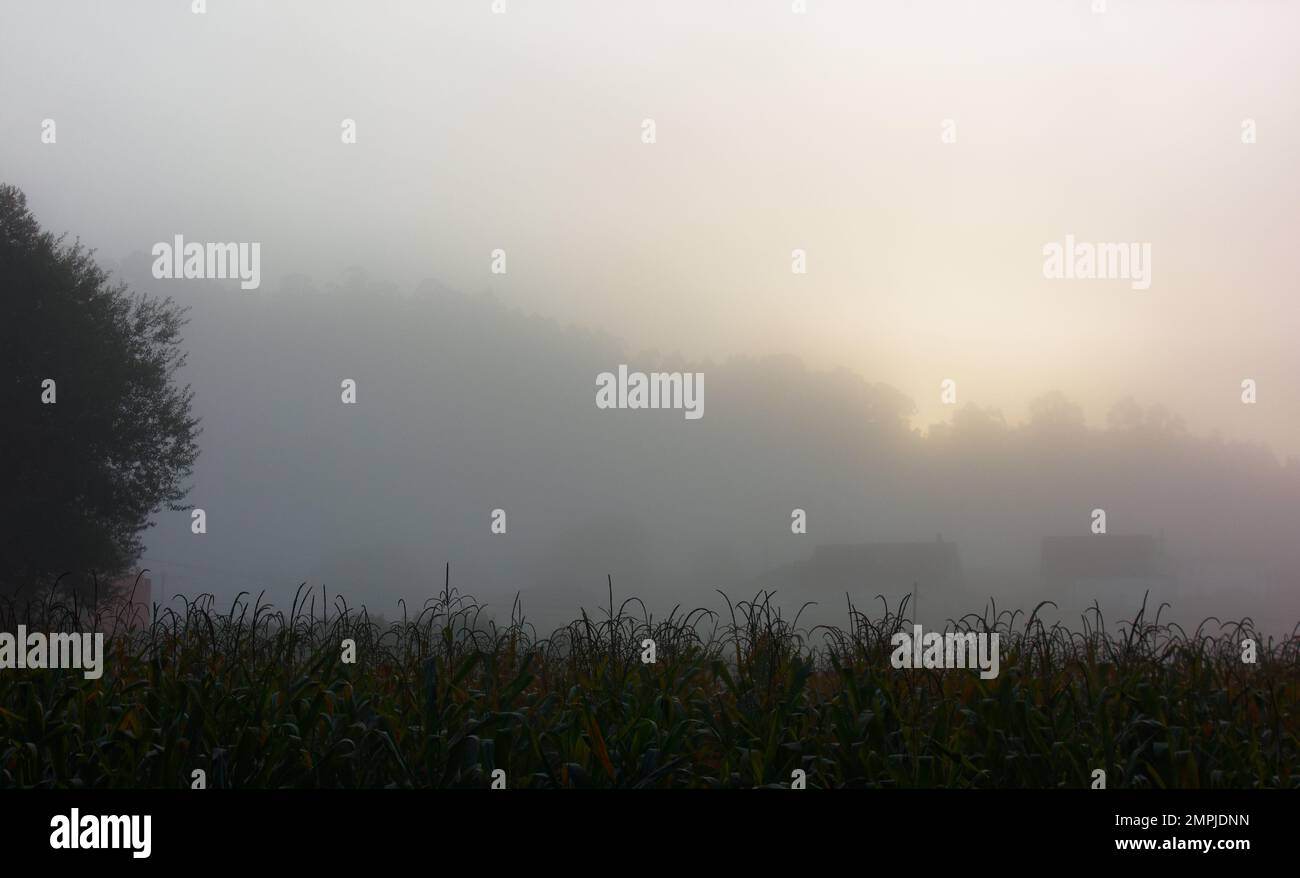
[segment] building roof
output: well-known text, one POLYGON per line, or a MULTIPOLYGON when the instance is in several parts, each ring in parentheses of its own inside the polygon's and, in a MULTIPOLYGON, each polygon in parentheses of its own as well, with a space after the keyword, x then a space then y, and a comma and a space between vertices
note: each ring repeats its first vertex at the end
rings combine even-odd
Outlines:
POLYGON ((1158 575, 1163 552, 1160 541, 1152 535, 1122 535, 1091 534, 1085 535, 1044 537, 1042 541, 1041 570, 1043 576, 1051 578, 1137 578, 1158 575))
POLYGON ((837 589, 862 587, 893 588, 910 591, 913 585, 929 586, 954 584, 961 579, 961 568, 956 544, 939 539, 934 541, 825 544, 816 546, 811 558, 768 571, 758 578, 758 582, 819 590, 829 587, 837 589))

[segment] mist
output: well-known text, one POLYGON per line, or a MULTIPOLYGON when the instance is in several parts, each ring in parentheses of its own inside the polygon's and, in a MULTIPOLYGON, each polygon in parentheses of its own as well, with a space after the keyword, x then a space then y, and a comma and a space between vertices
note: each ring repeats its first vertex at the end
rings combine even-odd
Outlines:
POLYGON ((928 622, 981 610, 989 599, 1076 617, 1097 599, 1112 618, 1167 599, 1179 620, 1251 615, 1282 632, 1300 616, 1300 420, 1292 232, 1297 226, 1298 59, 1289 43, 1300 17, 1294 5, 1120 4, 1097 16, 1084 3, 918 4, 883 9, 825 2, 798 16, 788 3, 543 4, 511 0, 499 16, 486 4, 217 3, 43 4, 4 9, 0 41, 0 178, 23 188, 43 226, 80 237, 129 288, 190 306, 185 370, 203 430, 189 502, 207 514, 207 533, 193 534, 188 511, 157 514, 142 558, 159 596, 251 592, 288 605, 300 583, 391 616, 452 584, 508 616, 514 597, 543 626, 634 595, 659 612, 774 588, 782 605, 828 622, 852 602, 911 600, 928 622), (1165 557, 1158 575, 1064 576, 1043 559, 1047 537, 1146 537, 1165 557), (156 276, 154 247, 179 235, 196 242, 258 242, 260 283, 156 276), (702 412, 598 408, 598 375, 620 369, 703 375, 702 412), (1068 240, 1147 245, 1149 277, 1050 278, 1044 248, 1068 240), (953 546, 959 571, 932 577, 938 552, 920 546, 953 546), (876 545, 855 563, 823 547, 876 545), (878 560, 902 543, 919 562, 878 560))

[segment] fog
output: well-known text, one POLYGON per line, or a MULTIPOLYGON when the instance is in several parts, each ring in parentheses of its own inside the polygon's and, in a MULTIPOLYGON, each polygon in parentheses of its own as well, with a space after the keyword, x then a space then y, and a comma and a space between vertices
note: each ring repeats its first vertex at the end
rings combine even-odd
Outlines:
POLYGON ((1291 45, 1300 15, 1294 4, 1116 3, 1099 15, 1086 3, 817 3, 794 15, 790 3, 508 3, 504 15, 485 3, 209 3, 201 16, 184 3, 4 3, 0 33, 0 179, 21 186, 44 227, 80 237, 129 287, 190 306, 185 371, 204 430, 189 502, 207 512, 207 533, 193 534, 188 512, 159 513, 141 560, 165 595, 251 591, 287 605, 300 582, 393 616, 400 597, 415 605, 451 582, 507 615, 514 594, 543 626, 604 603, 637 594, 657 611, 775 588, 787 608, 818 600, 810 620, 842 621, 846 587, 860 606, 916 591, 922 617, 936 621, 999 602, 1055 601, 1068 621, 1094 600, 1130 614, 1148 588, 1182 620, 1253 615, 1271 632, 1300 620, 1300 367, 1294 285, 1300 61, 1291 45), (1107 535, 1151 535, 1169 554, 1163 576, 1093 584, 1044 575, 1043 538, 1095 535, 1095 509, 1105 510, 1107 535), (808 563, 820 545, 953 542, 961 576, 929 583, 923 570, 868 576, 808 563), (597 407, 597 377, 619 368, 702 374, 704 415, 597 407), (155 278, 153 247, 179 234, 189 241, 260 243, 260 282, 155 278), (1149 244, 1149 281, 1045 277, 1044 245, 1076 240, 1149 244), (806 533, 792 533, 792 511, 806 512, 806 533), (342 381, 355 381, 356 403, 342 401, 342 381), (57 123, 57 142, 42 141, 44 120, 57 123))

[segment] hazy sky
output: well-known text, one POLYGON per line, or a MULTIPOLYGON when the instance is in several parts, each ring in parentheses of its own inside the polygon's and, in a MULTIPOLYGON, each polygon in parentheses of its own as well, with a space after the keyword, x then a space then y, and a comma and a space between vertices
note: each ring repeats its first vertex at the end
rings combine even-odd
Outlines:
POLYGON ((790 2, 507 2, 507 14, 493 15, 490 0, 448 2, 260 3, 211 0, 200 16, 185 2, 6 2, 0 3, 0 178, 21 186, 44 226, 78 235, 112 261, 181 233, 193 241, 261 241, 263 288, 243 296, 273 296, 281 275, 303 272, 324 283, 352 264, 407 288, 426 276, 467 291, 487 289, 520 308, 613 333, 633 345, 699 357, 787 351, 818 367, 843 365, 916 399, 919 427, 944 417, 938 384, 956 379, 960 400, 1001 407, 1014 422, 1032 395, 1059 388, 1080 402, 1095 424, 1121 396, 1167 405, 1198 431, 1267 442, 1281 454, 1300 453, 1296 280, 1300 56, 1298 4, 1110 1, 1101 15, 1087 1, 866 3, 809 0, 807 15, 793 14, 790 2), (1121 280, 1045 280, 1041 248, 1070 234, 1080 241, 1151 243, 1152 286, 1142 291, 1121 280), (1239 382, 1258 380, 1259 404, 1242 406, 1239 382), (507 250, 508 275, 489 274, 491 250, 507 250), (791 273, 792 249, 807 250, 807 275, 791 273), (357 144, 341 143, 341 120, 356 120, 357 144), (1255 119, 1258 143, 1242 144, 1242 120, 1255 119), (56 120, 57 143, 41 143, 42 120, 56 120), (655 120, 657 143, 642 143, 644 118, 655 120), (955 121, 956 143, 941 142, 944 119, 955 121))

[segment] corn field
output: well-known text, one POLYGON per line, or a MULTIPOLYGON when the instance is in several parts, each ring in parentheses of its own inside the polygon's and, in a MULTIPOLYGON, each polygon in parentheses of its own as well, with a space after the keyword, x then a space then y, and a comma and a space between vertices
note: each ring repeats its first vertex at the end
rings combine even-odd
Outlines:
MULTIPOLYGON (((949 622, 950 629, 1000 634, 1003 662, 995 680, 971 670, 894 669, 889 662, 891 634, 909 627, 907 600, 871 615, 846 601, 846 627, 799 628, 799 612, 787 619, 768 594, 655 618, 635 599, 588 613, 542 637, 515 607, 506 626, 483 620, 483 607, 451 587, 391 624, 303 587, 286 613, 243 593, 226 609, 206 595, 156 608, 150 625, 107 638, 102 678, 91 680, 75 669, 0 672, 0 788, 188 788, 199 769, 208 788, 487 788, 499 768, 509 788, 788 788, 800 770, 808 788, 1088 788, 1101 768, 1108 788, 1300 788, 1300 636, 1278 642, 1259 637, 1250 620, 1226 624, 1211 619, 1189 632, 1144 611, 1108 632, 1097 610, 1076 630, 1043 623, 1035 612, 988 611, 949 622), (1256 663, 1242 662, 1242 640, 1259 643, 1256 663), (342 661, 342 644, 355 644, 355 663, 342 661), (655 661, 643 662, 645 640, 654 640, 655 661)), ((0 630, 71 631, 104 624, 74 606, 48 601, 0 606, 0 630)))

